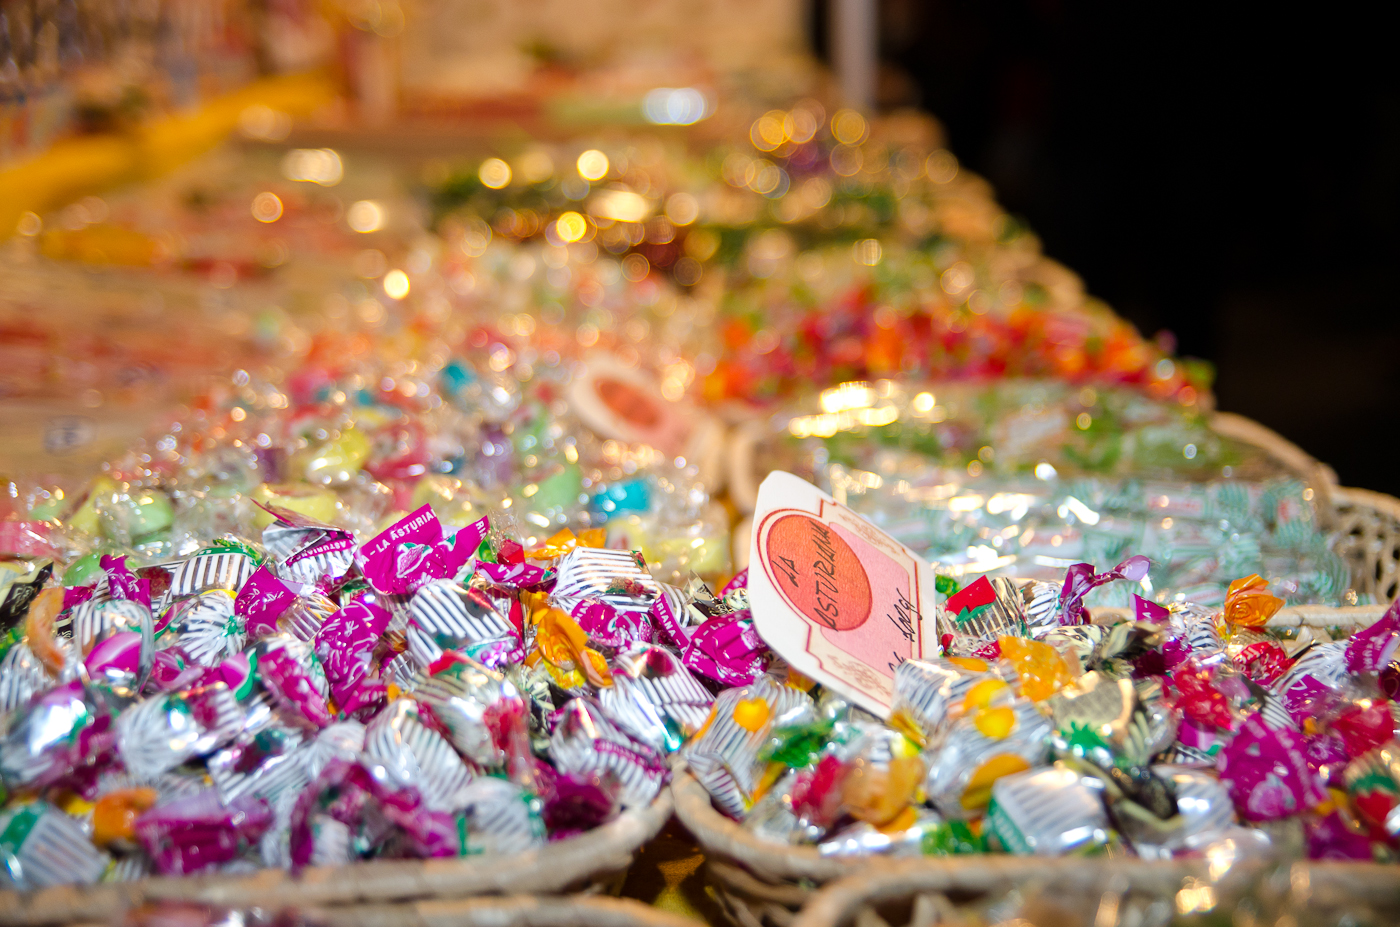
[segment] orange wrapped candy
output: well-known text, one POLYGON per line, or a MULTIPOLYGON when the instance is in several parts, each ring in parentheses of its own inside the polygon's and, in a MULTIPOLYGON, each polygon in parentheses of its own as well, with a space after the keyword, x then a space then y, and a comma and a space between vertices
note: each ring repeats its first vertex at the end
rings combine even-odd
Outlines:
POLYGON ((1258 573, 1231 582, 1226 595, 1223 611, 1223 618, 1228 624, 1247 627, 1261 627, 1284 606, 1284 600, 1267 593, 1267 583, 1258 573))
POLYGON ((93 827, 92 842, 98 846, 106 846, 116 841, 134 841, 134 821, 144 812, 153 807, 159 797, 156 790, 148 788, 135 788, 114 791, 105 795, 97 801, 93 809, 93 827))

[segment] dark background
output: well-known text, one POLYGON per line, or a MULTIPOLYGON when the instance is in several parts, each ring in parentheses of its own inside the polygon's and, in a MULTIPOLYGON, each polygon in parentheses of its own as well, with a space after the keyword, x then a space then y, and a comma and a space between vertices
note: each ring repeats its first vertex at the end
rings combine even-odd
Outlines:
MULTIPOLYGON (((1080 273, 1089 289, 1149 336, 1165 329, 1177 336, 1178 352, 1215 363, 1218 406, 1264 422, 1336 469, 1343 484, 1400 494, 1400 84, 1382 6, 1368 13, 1334 6, 1223 11, 1221 5, 1092 3, 1073 0, 881 0, 882 105, 916 103, 939 117, 961 162, 992 181, 1005 208, 1029 220, 1050 255, 1080 273)), ((817 2, 812 19, 815 47, 825 48, 824 3, 817 2)))

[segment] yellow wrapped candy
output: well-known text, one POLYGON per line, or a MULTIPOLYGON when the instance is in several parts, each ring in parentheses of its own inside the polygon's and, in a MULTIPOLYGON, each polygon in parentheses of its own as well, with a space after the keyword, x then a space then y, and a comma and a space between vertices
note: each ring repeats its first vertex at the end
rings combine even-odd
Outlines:
POLYGON ((602 655, 587 647, 587 634, 568 614, 557 608, 548 608, 532 617, 538 624, 535 639, 535 648, 527 658, 526 664, 534 667, 542 658, 557 683, 567 688, 577 688, 586 680, 598 687, 612 686, 612 676, 602 655))
POLYGON ((845 808, 852 816, 878 827, 888 825, 907 809, 914 800, 927 771, 921 758, 915 754, 893 758, 885 769, 861 759, 854 763, 842 782, 842 801, 845 808))
POLYGON ((1048 698, 1073 679, 1070 669, 1058 651, 1048 643, 1012 636, 1002 636, 997 639, 1002 656, 1010 662, 1018 675, 1022 694, 1033 701, 1038 702, 1048 698))

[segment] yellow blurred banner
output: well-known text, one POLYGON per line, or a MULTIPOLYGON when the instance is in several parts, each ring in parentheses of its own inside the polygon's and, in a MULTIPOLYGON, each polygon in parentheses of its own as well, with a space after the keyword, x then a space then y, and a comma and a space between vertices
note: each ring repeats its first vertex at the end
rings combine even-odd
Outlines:
POLYGON ((263 78, 237 91, 209 101, 193 113, 167 116, 129 132, 73 138, 58 142, 42 154, 0 171, 0 240, 14 235, 18 221, 26 212, 43 213, 85 195, 121 184, 157 176, 212 148, 235 130, 244 111, 257 105, 294 117, 308 115, 334 98, 337 86, 323 74, 312 73, 263 78))

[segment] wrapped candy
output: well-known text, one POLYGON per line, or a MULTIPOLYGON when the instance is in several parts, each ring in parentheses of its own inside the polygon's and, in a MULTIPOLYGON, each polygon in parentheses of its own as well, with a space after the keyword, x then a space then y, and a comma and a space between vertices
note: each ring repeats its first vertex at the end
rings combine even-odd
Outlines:
POLYGON ((579 698, 568 702, 559 712, 550 741, 551 751, 561 772, 578 775, 601 774, 611 777, 617 784, 619 799, 623 806, 644 805, 653 798, 666 777, 666 768, 659 753, 629 737, 609 720, 604 713, 587 699, 579 698))
POLYGON ((48 802, 39 801, 0 810, 0 856, 10 881, 20 890, 33 890, 70 882, 93 883, 98 881, 110 862, 107 855, 96 849, 76 821, 48 802))
POLYGON ((9 718, 0 748, 0 776, 10 790, 43 788, 92 769, 108 760, 116 741, 111 714, 75 681, 39 692, 9 718))
POLYGON ((778 684, 764 675, 746 688, 727 690, 716 699, 706 723, 681 752, 696 777, 705 786, 722 810, 734 817, 742 817, 754 798, 764 767, 758 756, 773 727, 795 723, 813 713, 811 698, 802 691, 778 684))
POLYGON ((399 782, 415 784, 426 808, 447 812, 461 807, 463 790, 477 775, 477 771, 460 757, 449 741, 425 723, 418 705, 411 699, 398 699, 374 718, 366 728, 365 756, 384 766, 399 782))
POLYGON ((996 694, 969 693, 970 710, 953 723, 943 740, 927 754, 928 771, 925 787, 930 800, 939 811, 950 817, 965 817, 987 806, 992 785, 1003 776, 1025 771, 1043 763, 1048 755, 1049 723, 1030 700, 1011 696, 1005 689, 996 694))
POLYGON ((1114 836, 1100 796, 1098 782, 1058 764, 1048 769, 1023 772, 1001 778, 992 786, 987 818, 988 835, 1008 852, 1019 855, 1057 856, 1073 852, 1085 852, 1108 845, 1114 836))
POLYGON ((529 768, 528 711, 525 702, 512 683, 500 674, 455 651, 443 655, 424 671, 414 690, 414 698, 432 710, 433 715, 447 730, 453 744, 461 755, 483 769, 509 768, 514 775, 521 775, 529 768))
POLYGON ((232 740, 244 729, 245 715, 227 686, 221 682, 149 699, 125 711, 118 717, 116 725, 117 748, 125 765, 136 776, 152 777, 175 767, 193 757, 206 755, 232 740))
POLYGON ((673 752, 704 725, 714 698, 692 675, 682 661, 662 647, 641 642, 617 657, 612 685, 599 691, 600 704, 610 717, 632 736, 659 751, 673 752))
POLYGON ((410 785, 402 784, 381 767, 333 757, 298 800, 290 821, 290 860, 294 866, 341 864, 371 855, 440 857, 456 855, 460 846, 456 828, 448 815, 423 809, 418 792, 410 785))
POLYGON ((138 817, 134 826, 135 834, 152 861, 157 871, 163 874, 190 874, 230 861, 238 855, 240 848, 256 841, 270 824, 271 815, 265 803, 255 799, 239 799, 225 805, 214 790, 208 789, 191 796, 155 806, 138 817))
POLYGON ((425 584, 415 592, 409 602, 410 621, 407 636, 408 651, 421 666, 428 666, 437 660, 446 649, 460 649, 474 658, 490 665, 502 665, 520 660, 524 656, 519 629, 505 616, 501 615, 489 598, 480 591, 463 587, 448 580, 438 579, 425 584))
POLYGON ((514 783, 491 777, 482 777, 470 783, 460 796, 463 843, 460 849, 461 855, 520 853, 544 843, 545 829, 541 814, 541 800, 514 783))

